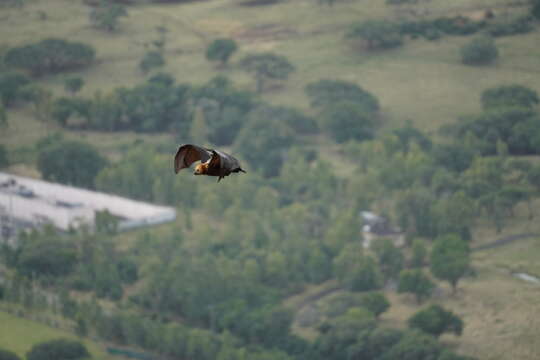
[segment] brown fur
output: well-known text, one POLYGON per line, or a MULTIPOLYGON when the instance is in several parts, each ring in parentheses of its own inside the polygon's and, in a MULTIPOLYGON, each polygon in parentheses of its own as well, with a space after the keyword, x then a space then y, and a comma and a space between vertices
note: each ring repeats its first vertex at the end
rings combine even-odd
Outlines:
POLYGON ((209 164, 207 163, 200 163, 196 165, 194 175, 206 175, 208 174, 209 164))

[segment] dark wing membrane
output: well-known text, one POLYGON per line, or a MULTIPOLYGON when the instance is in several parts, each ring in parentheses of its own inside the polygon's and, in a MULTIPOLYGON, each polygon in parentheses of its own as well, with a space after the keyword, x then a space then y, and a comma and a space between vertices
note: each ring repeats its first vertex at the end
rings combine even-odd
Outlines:
POLYGON ((175 173, 177 173, 184 168, 190 167, 193 163, 197 161, 205 162, 212 157, 212 152, 208 149, 195 145, 190 144, 186 144, 179 147, 174 159, 174 165, 175 173))
POLYGON ((222 161, 221 160, 222 156, 215 150, 212 150, 212 156, 209 164, 209 168, 214 169, 221 169, 222 165, 222 161))
POLYGON ((219 155, 220 161, 220 168, 225 170, 232 171, 238 168, 240 168, 240 165, 238 160, 232 156, 226 153, 216 150, 213 151, 218 155, 219 155))

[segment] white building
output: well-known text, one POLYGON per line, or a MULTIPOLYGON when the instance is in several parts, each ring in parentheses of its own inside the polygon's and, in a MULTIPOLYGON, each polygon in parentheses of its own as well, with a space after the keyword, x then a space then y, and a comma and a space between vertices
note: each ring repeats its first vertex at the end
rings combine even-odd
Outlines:
POLYGON ((155 205, 104 193, 43 181, 0 172, 0 220, 5 227, 7 221, 25 223, 35 226, 45 223, 49 223, 61 230, 78 227, 84 224, 93 227, 96 211, 108 210, 112 214, 120 218, 119 229, 124 230, 147 225, 152 225, 172 221, 176 218, 176 212, 174 208, 155 205))

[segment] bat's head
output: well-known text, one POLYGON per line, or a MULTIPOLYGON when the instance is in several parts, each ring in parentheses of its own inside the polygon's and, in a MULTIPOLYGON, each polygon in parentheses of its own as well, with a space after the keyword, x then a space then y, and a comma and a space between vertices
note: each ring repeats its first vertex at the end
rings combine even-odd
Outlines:
POLYGON ((194 175, 205 175, 207 171, 207 164, 206 167, 204 163, 200 163, 195 166, 194 175))

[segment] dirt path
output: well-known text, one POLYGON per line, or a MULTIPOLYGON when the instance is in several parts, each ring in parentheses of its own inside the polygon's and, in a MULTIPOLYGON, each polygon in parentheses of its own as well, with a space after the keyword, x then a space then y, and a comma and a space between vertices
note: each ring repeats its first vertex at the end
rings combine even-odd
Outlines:
POLYGON ((510 235, 494 241, 487 244, 482 245, 472 248, 471 251, 479 251, 486 250, 502 246, 513 242, 519 240, 532 237, 539 236, 540 236, 540 234, 536 233, 526 233, 522 234, 510 235))

